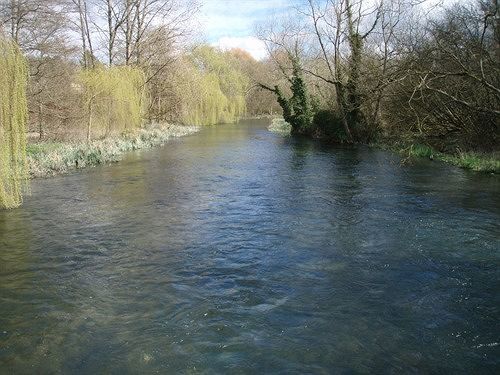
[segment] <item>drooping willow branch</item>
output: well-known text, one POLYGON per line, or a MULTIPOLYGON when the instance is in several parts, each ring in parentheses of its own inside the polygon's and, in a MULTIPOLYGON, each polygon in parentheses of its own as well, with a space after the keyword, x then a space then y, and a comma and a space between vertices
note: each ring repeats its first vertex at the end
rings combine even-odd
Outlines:
POLYGON ((28 114, 26 92, 28 72, 26 61, 21 52, 15 43, 0 36, 0 164, 0 208, 11 208, 19 206, 22 202, 22 193, 28 189, 28 169, 26 155, 26 126, 28 114))

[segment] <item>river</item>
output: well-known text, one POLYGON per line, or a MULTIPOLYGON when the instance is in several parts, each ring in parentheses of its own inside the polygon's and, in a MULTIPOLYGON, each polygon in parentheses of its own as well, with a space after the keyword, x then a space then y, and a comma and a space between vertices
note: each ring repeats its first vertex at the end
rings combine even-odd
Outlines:
POLYGON ((268 132, 264 120, 204 128, 200 133, 172 141, 161 148, 131 153, 121 162, 48 179, 33 180, 31 194, 20 209, 0 212, 0 373, 110 373, 257 373, 317 374, 336 373, 496 373, 500 364, 500 273, 500 179, 425 160, 403 164, 395 154, 367 148, 330 146, 306 139, 295 139, 268 132))

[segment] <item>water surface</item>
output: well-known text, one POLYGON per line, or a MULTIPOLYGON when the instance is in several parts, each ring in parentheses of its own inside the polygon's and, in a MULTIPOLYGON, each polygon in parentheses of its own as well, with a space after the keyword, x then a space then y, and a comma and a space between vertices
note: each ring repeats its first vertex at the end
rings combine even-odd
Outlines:
POLYGON ((297 373, 495 373, 500 368, 499 298, 500 179, 428 161, 403 166, 396 155, 366 148, 331 147, 309 140, 286 138, 267 131, 265 122, 254 121, 206 128, 201 133, 170 142, 163 148, 129 154, 124 162, 33 182, 31 195, 20 209, 0 212, 0 373, 113 373, 297 373))

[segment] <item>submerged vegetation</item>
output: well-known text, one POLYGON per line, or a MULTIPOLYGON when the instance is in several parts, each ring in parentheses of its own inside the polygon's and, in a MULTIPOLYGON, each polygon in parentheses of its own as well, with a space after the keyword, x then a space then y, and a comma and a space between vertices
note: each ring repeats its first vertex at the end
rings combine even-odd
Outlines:
POLYGON ((19 48, 12 42, 7 40, 0 35, 0 207, 11 208, 20 205, 22 201, 22 191, 27 187, 26 136, 27 106, 26 101, 27 69, 26 62, 19 48))
POLYGON ((271 124, 269 125, 268 130, 276 133, 283 134, 291 134, 292 126, 282 118, 278 117, 271 119, 271 124))

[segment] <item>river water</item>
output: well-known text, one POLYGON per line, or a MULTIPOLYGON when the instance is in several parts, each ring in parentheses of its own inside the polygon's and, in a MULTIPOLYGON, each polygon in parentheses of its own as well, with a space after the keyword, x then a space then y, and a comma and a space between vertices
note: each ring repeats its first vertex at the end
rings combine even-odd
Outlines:
POLYGON ((249 121, 236 125, 209 127, 197 134, 168 143, 162 148, 129 154, 123 162, 32 182, 32 194, 20 209, 0 212, 0 373, 111 373, 258 373, 496 373, 500 364, 499 328, 500 288, 500 179, 429 161, 401 164, 399 156, 362 147, 336 147, 309 140, 288 138, 267 131, 265 121, 249 121))

